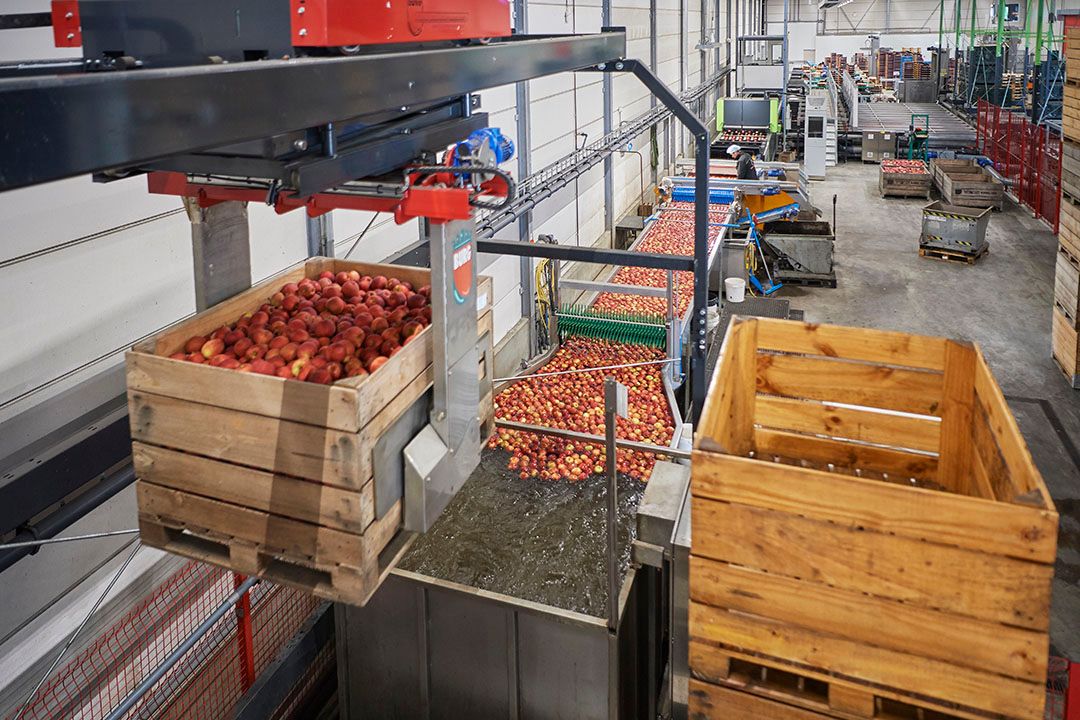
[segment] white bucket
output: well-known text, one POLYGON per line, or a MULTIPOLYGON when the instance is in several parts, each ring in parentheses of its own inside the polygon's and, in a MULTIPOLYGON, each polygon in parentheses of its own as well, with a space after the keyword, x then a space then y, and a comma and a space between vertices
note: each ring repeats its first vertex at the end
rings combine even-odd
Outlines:
POLYGON ((736 303, 741 303, 745 300, 746 283, 745 279, 732 277, 725 279, 725 287, 726 297, 729 302, 736 303))

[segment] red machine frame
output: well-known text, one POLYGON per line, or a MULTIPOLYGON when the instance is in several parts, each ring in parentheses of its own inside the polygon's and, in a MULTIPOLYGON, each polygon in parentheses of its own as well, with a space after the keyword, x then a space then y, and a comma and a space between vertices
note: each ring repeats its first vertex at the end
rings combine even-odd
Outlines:
POLYGON ((392 43, 494 38, 509 36, 511 32, 510 6, 507 0, 407 0, 403 2, 380 2, 372 0, 290 0, 293 45, 300 47, 343 47, 392 43))
MULTIPOLYGON (((435 175, 428 175, 422 179, 413 175, 403 197, 374 197, 331 191, 316 193, 305 198, 298 197, 291 190, 282 190, 269 200, 267 191, 261 188, 192 182, 182 172, 148 172, 148 190, 152 193, 193 198, 203 208, 227 201, 270 203, 279 214, 302 208, 313 218, 336 209, 344 209, 392 213, 398 225, 421 216, 436 224, 471 218, 473 208, 470 201, 475 191, 466 187, 448 187, 437 182, 446 179, 435 175)), ((497 177, 482 184, 479 190, 488 196, 505 197, 509 191, 506 183, 497 177)))
MULTIPOLYGON (((397 43, 417 43, 458 40, 480 40, 510 36, 512 32, 509 0, 406 0, 402 2, 380 2, 376 0, 289 0, 291 40, 294 47, 315 48, 344 48, 397 43)), ((51 9, 55 46, 60 47, 80 47, 82 43, 78 0, 52 0, 51 9)))

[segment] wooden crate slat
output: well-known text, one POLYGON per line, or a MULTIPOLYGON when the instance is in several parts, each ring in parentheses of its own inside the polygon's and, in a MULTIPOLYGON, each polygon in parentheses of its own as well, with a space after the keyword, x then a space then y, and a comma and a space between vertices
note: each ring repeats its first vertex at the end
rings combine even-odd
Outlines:
MULTIPOLYGON (((1010 479, 1018 492, 1024 494, 1026 504, 1038 504, 1050 510, 1054 510, 1054 504, 1030 453, 1023 440, 1023 436, 998 384, 981 353, 977 357, 975 380, 975 388, 978 402, 987 414, 990 427, 1007 466, 1010 479)), ((1019 498, 1013 498, 1011 502, 1017 502, 1019 498)))
POLYGON ((773 354, 758 354, 757 359, 757 390, 766 394, 833 402, 905 412, 922 415, 938 415, 940 411, 942 376, 936 373, 890 367, 882 365, 808 356, 773 354))
POLYGON ((755 406, 755 421, 763 427, 844 438, 908 449, 937 452, 940 444, 940 423, 928 418, 889 414, 838 406, 820 402, 763 395, 758 395, 755 406))
POLYGON ((985 475, 990 491, 989 497, 1008 503, 1020 493, 1012 481, 1000 449, 990 427, 989 420, 984 406, 977 402, 973 414, 973 423, 971 429, 971 452, 973 460, 978 465, 977 476, 985 475))
POLYGON ((989 711, 1027 720, 1042 720, 1045 697, 1045 682, 1033 683, 966 669, 955 665, 863 644, 746 614, 730 612, 691 601, 690 608, 690 631, 692 639, 723 646, 753 647, 774 658, 802 665, 827 668, 838 675, 962 705, 968 708, 989 711))
POLYGON ((1063 161, 1061 181, 1061 187, 1065 192, 1073 197, 1080 197, 1080 175, 1075 170, 1077 166, 1073 165, 1067 165, 1063 161))
POLYGON ((713 720, 726 718, 732 720, 819 720, 827 720, 828 716, 820 713, 761 697, 757 695, 703 682, 692 678, 689 687, 689 717, 693 720, 713 720))
POLYGON ((945 340, 939 338, 887 331, 816 324, 774 319, 758 319, 758 349, 813 355, 940 371, 944 368, 945 340))
POLYGON ((829 706, 831 711, 835 713, 845 713, 862 718, 873 718, 876 713, 874 694, 863 689, 854 689, 850 687, 838 684, 834 684, 829 686, 829 706))
POLYGON ((234 465, 182 452, 136 442, 132 445, 136 476, 154 484, 286 517, 353 533, 362 533, 374 519, 374 484, 369 479, 360 490, 346 490, 252 468, 234 465))
POLYGON ((1061 204, 1059 232, 1058 236, 1059 242, 1073 257, 1080 258, 1080 208, 1065 200, 1061 204))
POLYGON ((719 399, 706 408, 700 424, 703 431, 698 433, 698 441, 723 452, 744 454, 752 449, 754 440, 754 406, 756 394, 753 361, 758 325, 756 321, 734 316, 724 338, 710 394, 715 393, 719 399))
POLYGON ((231 462, 355 490, 360 489, 370 476, 370 453, 362 450, 362 434, 345 432, 161 396, 129 390, 129 404, 132 438, 139 442, 171 448, 231 462))
POLYGON ((138 391, 216 406, 227 399, 230 407, 250 413, 348 432, 358 432, 359 408, 355 391, 337 384, 327 386, 286 380, 272 376, 260 375, 181 361, 147 353, 129 352, 126 356, 126 377, 129 391, 138 391))
POLYGON ((1038 683, 1045 679, 1047 670, 1046 638, 1045 634, 939 611, 929 610, 859 592, 853 592, 697 557, 690 557, 691 599, 708 605, 746 613, 884 648, 951 663, 964 667, 1038 683))
POLYGON ((755 432, 756 451, 766 459, 775 456, 796 461, 804 460, 826 469, 829 464, 852 471, 857 469, 867 471, 868 476, 876 472, 886 473, 902 482, 914 477, 920 480, 932 480, 937 476, 938 460, 935 456, 924 455, 881 447, 758 428, 755 432))
MULTIPOLYGON (((726 677, 714 680, 693 670, 690 679, 740 695, 768 700, 783 707, 801 708, 824 717, 860 720, 857 716, 829 706, 829 693, 839 686, 858 694, 872 692, 877 705, 877 717, 881 720, 909 720, 919 717, 919 712, 933 711, 935 720, 1002 720, 1003 716, 997 713, 963 709, 954 703, 903 693, 884 687, 871 687, 835 676, 820 668, 800 667, 728 648, 721 648, 692 639, 689 644, 691 665, 714 669, 719 661, 732 670, 726 677)), ((773 719, 771 715, 754 716, 753 720, 773 719)))
POLYGON ((975 396, 976 351, 971 344, 947 341, 941 411, 942 416, 937 480, 944 486, 955 492, 970 495, 981 496, 981 487, 972 481, 971 428, 975 396))
POLYGON ((695 555, 858 592, 892 598, 925 608, 944 609, 976 618, 1037 630, 1047 630, 1053 566, 941 545, 750 507, 696 497, 692 498, 693 549, 695 555))
POLYGON ((697 451, 691 463, 694 470, 692 489, 694 496, 785 512, 910 538, 1050 564, 1056 560, 1056 514, 1040 510, 872 480, 778 464, 763 465, 761 461, 697 451))
POLYGON ((980 490, 980 496, 989 499, 997 499, 997 492, 994 488, 994 483, 986 464, 980 454, 972 448, 971 452, 972 456, 971 464, 973 481, 980 490))

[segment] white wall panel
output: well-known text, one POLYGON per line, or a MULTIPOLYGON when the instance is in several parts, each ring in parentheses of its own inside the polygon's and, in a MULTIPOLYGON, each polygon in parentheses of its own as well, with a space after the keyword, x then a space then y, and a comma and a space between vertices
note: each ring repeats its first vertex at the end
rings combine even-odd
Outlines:
POLYGON ((515 108, 516 104, 516 89, 514 85, 506 85, 486 90, 480 92, 481 110, 490 113, 496 113, 503 110, 515 108))
POLYGON ((419 222, 414 220, 398 226, 390 214, 381 214, 375 221, 367 232, 360 236, 371 220, 372 214, 358 211, 339 210, 334 212, 333 226, 336 257, 344 257, 356 245, 347 259, 368 262, 380 262, 410 245, 419 239, 419 222))
POLYGON ((168 212, 182 213, 182 202, 176 197, 149 194, 146 190, 146 178, 140 177, 109 183, 93 183, 88 175, 12 191, 0 193, 0 216, 4 224, 4 241, 0 249, 0 261, 43 250, 108 231, 168 212))
POLYGON ((6 336, 13 339, 0 361, 0 420, 12 416, 23 403, 10 403, 14 398, 120 348, 194 310, 190 229, 186 215, 180 214, 154 221, 58 252, 42 255, 0 268, 0 307, 8 308, 4 325, 6 336))
POLYGON ((271 208, 263 204, 249 203, 248 208, 251 254, 251 272, 253 284, 283 269, 307 257, 306 214, 301 210, 296 210, 280 216, 271 208))

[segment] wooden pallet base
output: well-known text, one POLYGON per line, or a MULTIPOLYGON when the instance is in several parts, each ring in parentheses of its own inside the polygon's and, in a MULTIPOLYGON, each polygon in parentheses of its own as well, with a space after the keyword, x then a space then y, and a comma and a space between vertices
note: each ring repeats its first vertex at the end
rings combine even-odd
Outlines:
POLYGON ((1073 389, 1080 389, 1080 374, 1073 374, 1063 366, 1063 365, 1056 355, 1052 355, 1052 358, 1056 367, 1061 371, 1070 387, 1073 389))
POLYGON ((1063 314, 1074 327, 1080 328, 1080 320, 1073 316, 1076 313, 1070 313, 1069 311, 1062 303, 1055 300, 1054 305, 1055 310, 1063 314))
POLYGON ((930 247, 919 247, 919 257, 954 262, 963 262, 969 265, 974 265, 977 260, 985 255, 989 254, 989 246, 986 246, 982 251, 975 253, 966 253, 951 251, 930 247))
POLYGON ((835 276, 827 277, 819 277, 796 275, 790 275, 783 273, 777 273, 776 278, 785 284, 790 285, 813 287, 837 288, 837 281, 835 276))
POLYGON ((310 593, 328 600, 357 605, 364 605, 378 587, 384 575, 392 568, 411 542, 413 533, 398 532, 401 522, 401 506, 400 501, 382 518, 373 522, 364 533, 372 552, 358 552, 354 564, 317 562, 309 558, 291 557, 279 550, 240 538, 227 536, 193 526, 189 523, 165 517, 139 513, 140 536, 143 544, 196 560, 224 567, 246 575, 257 576, 310 593))
POLYGON ((818 718, 836 718, 844 720, 982 720, 1006 718, 1000 715, 955 707, 928 698, 908 697, 889 690, 862 685, 831 677, 824 671, 807 670, 803 672, 770 664, 768 660, 735 652, 725 657, 710 649, 710 660, 706 667, 695 663, 695 643, 691 643, 692 674, 690 696, 690 718, 757 718, 775 720, 810 720, 818 718))
POLYGON ((890 190, 888 191, 881 191, 881 198, 894 197, 923 198, 927 200, 931 200, 931 192, 913 191, 890 190))

